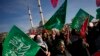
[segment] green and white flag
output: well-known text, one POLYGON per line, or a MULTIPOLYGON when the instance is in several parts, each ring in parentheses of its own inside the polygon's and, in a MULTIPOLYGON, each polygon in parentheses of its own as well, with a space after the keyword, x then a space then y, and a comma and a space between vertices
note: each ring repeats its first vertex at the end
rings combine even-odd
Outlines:
POLYGON ((82 25, 84 21, 88 18, 89 18, 89 23, 94 17, 89 14, 85 11, 81 9, 80 9, 72 21, 71 26, 72 29, 77 29, 75 30, 80 31, 82 25))
POLYGON ((41 47, 36 44, 38 43, 36 43, 31 39, 29 38, 31 37, 29 37, 23 32, 18 28, 15 26, 13 26, 13 27, 6 37, 3 43, 3 49, 2 56, 35 56, 36 55, 40 48, 41 47))
POLYGON ((65 23, 66 16, 66 12, 67 0, 65 0, 63 4, 61 6, 55 13, 44 26, 45 29, 52 30, 50 29, 55 28, 61 30, 65 23))

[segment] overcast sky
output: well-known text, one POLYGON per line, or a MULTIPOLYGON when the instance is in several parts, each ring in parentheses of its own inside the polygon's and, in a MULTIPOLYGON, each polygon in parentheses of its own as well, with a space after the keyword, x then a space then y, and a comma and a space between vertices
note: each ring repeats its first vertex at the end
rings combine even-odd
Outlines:
MULTIPOLYGON (((27 32, 28 30, 31 26, 29 20, 27 5, 31 6, 30 7, 33 19, 32 19, 34 26, 34 27, 38 26, 41 19, 39 12, 38 3, 37 5, 37 0, 0 0, 0 32, 8 32, 11 28, 13 25, 17 25, 22 31, 27 32)), ((67 5, 67 10, 66 19, 66 23, 71 23, 72 18, 75 17, 76 14, 80 8, 81 8, 93 16, 96 17, 96 9, 97 9, 95 0, 68 0, 67 5)), ((50 0, 41 0, 41 3, 43 12, 44 18, 48 20, 49 18, 50 20, 50 18, 61 5, 64 1, 65 0, 59 0, 59 2, 56 8, 53 8, 50 2, 50 0)))

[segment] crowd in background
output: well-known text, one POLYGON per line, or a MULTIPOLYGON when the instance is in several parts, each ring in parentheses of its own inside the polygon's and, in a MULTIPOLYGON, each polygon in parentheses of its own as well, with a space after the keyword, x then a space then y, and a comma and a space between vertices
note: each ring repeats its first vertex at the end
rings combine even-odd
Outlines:
MULTIPOLYGON (((100 56, 100 21, 92 23, 94 25, 90 26, 92 25, 88 25, 86 33, 85 41, 84 38, 81 37, 79 32, 75 29, 71 29, 69 25, 65 25, 61 31, 60 29, 60 31, 54 28, 51 30, 49 30, 43 29, 42 32, 37 32, 33 38, 31 39, 34 41, 38 44, 41 48, 37 54, 35 55, 38 56, 96 56, 98 54, 100 56)), ((0 45, 1 52, 2 54, 2 44, 0 44, 1 46, 0 45)))
POLYGON ((35 37, 32 39, 37 43, 39 43, 37 44, 41 46, 41 48, 40 50, 37 54, 37 56, 93 56, 91 55, 96 56, 97 51, 99 53, 98 56, 100 53, 100 21, 97 22, 95 22, 89 25, 88 25, 86 33, 86 35, 85 39, 80 36, 80 31, 79 33, 76 29, 72 29, 68 26, 70 25, 65 25, 61 31, 60 29, 60 31, 54 28, 51 30, 49 30, 43 29, 41 33, 35 34, 35 37))

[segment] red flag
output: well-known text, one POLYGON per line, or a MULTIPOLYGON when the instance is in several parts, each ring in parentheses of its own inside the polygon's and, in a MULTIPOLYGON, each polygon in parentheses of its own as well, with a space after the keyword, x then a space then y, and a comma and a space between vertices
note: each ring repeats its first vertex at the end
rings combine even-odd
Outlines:
POLYGON ((80 30, 80 34, 84 39, 85 37, 85 35, 88 23, 88 17, 84 22, 80 30))
POLYGON ((58 0, 51 0, 51 3, 54 8, 57 6, 58 2, 58 0))
POLYGON ((95 53, 94 54, 93 56, 100 56, 100 51, 98 51, 95 53))
POLYGON ((100 5, 100 0, 96 0, 96 4, 98 8, 100 5))

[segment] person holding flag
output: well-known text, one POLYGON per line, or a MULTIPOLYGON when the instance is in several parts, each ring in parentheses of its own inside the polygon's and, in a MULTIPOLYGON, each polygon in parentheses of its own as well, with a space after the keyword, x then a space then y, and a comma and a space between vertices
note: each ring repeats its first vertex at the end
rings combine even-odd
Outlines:
POLYGON ((36 56, 40 56, 41 55, 46 56, 50 56, 50 52, 48 50, 48 46, 47 45, 43 40, 41 34, 37 34, 34 38, 33 40, 36 42, 37 42, 37 43, 41 48, 40 54, 39 52, 36 56))

